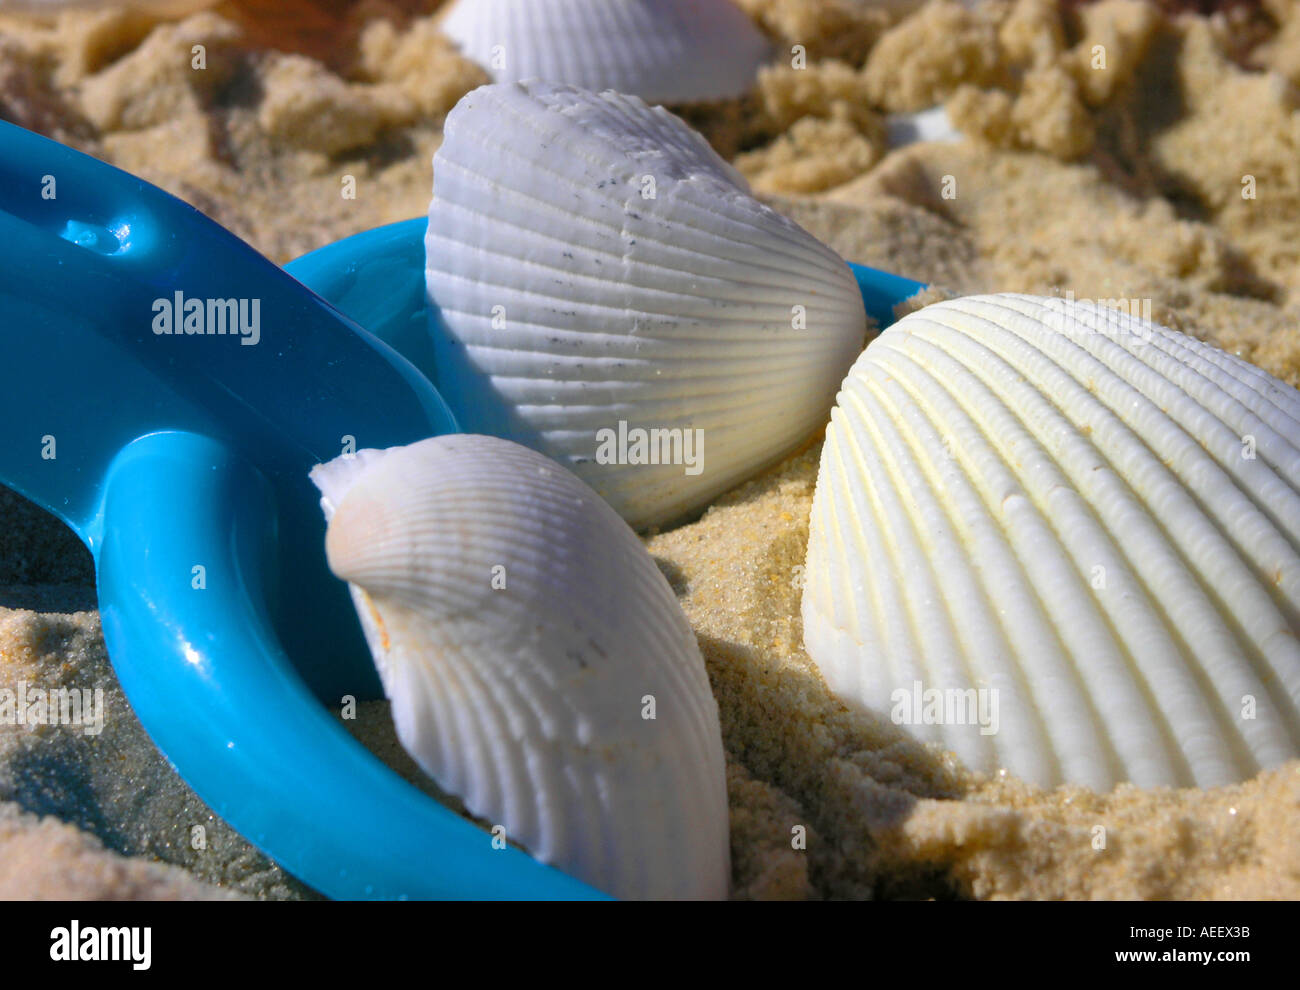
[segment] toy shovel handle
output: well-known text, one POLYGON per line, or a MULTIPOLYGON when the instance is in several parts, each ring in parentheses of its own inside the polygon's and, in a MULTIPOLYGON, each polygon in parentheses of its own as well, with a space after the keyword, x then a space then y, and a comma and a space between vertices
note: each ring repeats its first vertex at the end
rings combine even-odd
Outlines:
POLYGON ((270 486, 247 462, 211 439, 187 433, 159 433, 140 439, 123 450, 110 467, 105 496, 108 526, 97 562, 104 634, 120 682, 149 734, 213 810, 292 873, 330 897, 349 899, 460 898, 597 898, 601 893, 513 848, 495 848, 492 836, 408 785, 352 739, 312 694, 281 651, 265 607, 265 576, 274 573, 279 546, 270 486))
POLYGON ((244 243, 188 205, 137 178, 22 128, 0 122, 0 357, 13 372, 13 386, 0 392, 0 416, 9 426, 0 442, 0 479, 61 516, 96 550, 100 485, 111 458, 128 442, 162 428, 192 430, 230 441, 280 488, 284 477, 297 495, 311 490, 305 474, 314 463, 337 456, 349 436, 361 447, 405 443, 454 428, 454 420, 430 383, 399 356, 244 243))
POLYGON ((344 433, 361 445, 388 446, 455 429, 454 420, 426 378, 298 283, 189 207, 132 177, 23 130, 0 123, 0 355, 14 371, 14 387, 0 391, 0 479, 50 508, 76 529, 94 552, 105 639, 122 687, 150 736, 200 796, 247 838, 313 887, 335 897, 592 897, 598 893, 513 849, 496 849, 486 834, 409 786, 356 743, 317 700, 374 696, 378 687, 344 587, 325 569, 316 493, 305 476, 312 463, 336 456, 344 433), (153 320, 171 300, 174 319, 190 297, 259 301, 258 334, 155 334, 153 320))

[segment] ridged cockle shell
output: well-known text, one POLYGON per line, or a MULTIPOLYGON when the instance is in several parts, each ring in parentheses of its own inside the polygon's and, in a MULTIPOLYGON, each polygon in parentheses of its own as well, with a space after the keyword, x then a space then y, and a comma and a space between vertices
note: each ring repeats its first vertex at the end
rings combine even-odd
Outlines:
POLYGON ((636 528, 674 521, 789 453, 819 429, 865 336, 865 310, 853 273, 833 251, 750 195, 744 180, 676 117, 635 98, 542 83, 485 86, 465 96, 447 119, 444 143, 434 159, 435 180, 426 243, 428 288, 440 389, 465 429, 514 439, 548 455, 580 475, 636 528))
POLYGON ((812 513, 803 614, 807 649, 836 693, 952 750, 977 771, 1003 767, 1037 784, 1212 786, 1239 781, 1300 754, 1300 393, 1244 361, 1131 313, 1074 300, 997 294, 946 301, 910 314, 871 343, 846 378, 826 437, 812 513))
POLYGON ((326 549, 330 567, 350 588, 405 747, 444 790, 461 797, 469 811, 501 825, 535 856, 609 893, 626 898, 725 898, 729 879, 728 809, 718 713, 694 634, 667 581, 632 530, 586 485, 544 456, 505 440, 453 434, 387 450, 363 450, 312 470, 327 517, 326 549))

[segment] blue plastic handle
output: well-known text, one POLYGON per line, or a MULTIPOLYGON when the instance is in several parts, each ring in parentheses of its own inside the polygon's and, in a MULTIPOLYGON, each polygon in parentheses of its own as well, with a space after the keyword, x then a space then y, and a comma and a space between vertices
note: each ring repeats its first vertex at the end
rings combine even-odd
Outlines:
POLYGON ((260 473, 222 444, 191 433, 159 433, 130 443, 113 462, 105 489, 105 528, 97 572, 104 636, 119 679, 142 723, 197 793, 253 843, 317 889, 335 898, 594 898, 599 892, 513 848, 493 849, 492 836, 409 785, 358 744, 315 698, 281 653, 265 602, 268 576, 276 573, 275 505, 272 490, 260 473), (195 588, 192 568, 204 567, 204 588, 195 588))
POLYGON ((78 532, 94 554, 106 644, 124 691, 148 733, 195 791, 239 832, 309 885, 335 898, 529 897, 590 898, 604 895, 512 848, 493 849, 490 836, 405 782, 357 743, 319 702, 380 696, 378 682, 345 587, 326 570, 318 495, 306 476, 311 465, 338 455, 345 433, 362 446, 391 446, 457 428, 430 382, 398 354, 192 208, 137 179, 12 125, 0 124, 0 352, 21 375, 0 396, 0 479, 57 514, 78 532), (228 335, 164 336, 152 332, 153 303, 179 290, 188 298, 257 298, 261 316, 260 342, 252 346, 228 335), (47 175, 55 178, 54 199, 41 198, 47 175))
POLYGON ((347 436, 359 447, 402 444, 456 429, 454 418, 429 381, 383 344, 228 232, 191 207, 134 177, 13 125, 0 123, 0 308, 6 360, 18 373, 0 393, 0 420, 11 426, 0 437, 0 464, 4 482, 63 518, 97 554, 102 524, 102 485, 111 460, 130 441, 157 430, 186 430, 227 442, 269 478, 281 511, 280 538, 296 572, 284 588, 275 626, 294 657, 311 658, 300 670, 321 698, 335 701, 345 690, 378 697, 380 690, 344 589, 326 570, 316 492, 306 476, 312 466, 341 454, 347 436), (178 295, 201 304, 206 321, 208 300, 235 300, 258 317, 258 343, 245 345, 243 336, 155 333, 158 306, 175 305, 178 295))

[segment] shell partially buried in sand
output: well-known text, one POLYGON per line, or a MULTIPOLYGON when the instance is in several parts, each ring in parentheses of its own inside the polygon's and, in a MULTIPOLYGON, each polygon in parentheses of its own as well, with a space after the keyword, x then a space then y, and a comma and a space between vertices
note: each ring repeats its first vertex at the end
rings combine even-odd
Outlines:
POLYGON ((687 102, 739 97, 753 85, 758 69, 770 53, 770 45, 746 15, 730 0, 459 0, 451 5, 441 27, 465 55, 483 66, 496 82, 514 82, 536 78, 596 90, 610 89, 655 102, 687 102))
POLYGON ((534 82, 485 86, 465 96, 447 120, 445 140, 434 160, 434 191, 426 240, 427 276, 440 388, 465 430, 510 438, 545 453, 589 483, 636 528, 674 521, 794 450, 821 426, 841 379, 862 347, 866 325, 861 293, 849 268, 832 250, 750 195, 744 180, 679 119, 636 98, 534 82))
POLYGON ((329 523, 325 542, 331 570, 349 584, 404 746, 443 789, 461 797, 472 812, 500 824, 538 858, 622 898, 721 898, 727 895, 729 872, 728 810, 718 713, 694 634, 667 582, 637 537, 590 488, 543 456, 505 440, 454 434, 384 451, 364 450, 312 470, 329 523))
POLYGON ((826 437, 812 514, 803 609, 806 646, 834 692, 950 748, 977 771, 1003 767, 1041 786, 1069 782, 1106 790, 1116 783, 1213 786, 1239 781, 1300 755, 1300 394, 1251 365, 1191 338, 1128 314, 1062 299, 997 295, 955 299, 918 310, 868 346, 845 382, 826 437))

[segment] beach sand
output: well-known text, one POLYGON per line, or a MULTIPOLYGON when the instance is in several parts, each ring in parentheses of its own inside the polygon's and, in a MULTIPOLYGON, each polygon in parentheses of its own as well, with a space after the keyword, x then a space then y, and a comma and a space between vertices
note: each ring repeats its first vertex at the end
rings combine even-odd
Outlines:
MULTIPOLYGON (((809 67, 774 66, 744 100, 675 108, 746 174, 760 194, 847 258, 932 283, 937 296, 998 290, 1151 301, 1153 317, 1245 357, 1296 386, 1300 378, 1300 0, 1244 4, 1225 15, 1174 17, 1138 0, 1060 7, 1046 0, 879 7, 854 0, 739 0, 784 51, 804 45, 809 67), (888 148, 887 115, 944 104, 966 140, 888 148)), ((849 712, 833 699, 801 646, 800 580, 820 443, 815 436, 797 456, 720 499, 698 521, 646 538, 697 632, 718 701, 728 759, 734 897, 1300 898, 1300 760, 1233 787, 1202 790, 1039 791, 1007 776, 978 777, 879 718, 849 712)), ((341 236, 426 212, 442 117, 484 75, 441 40, 426 5, 365 0, 346 10, 303 3, 310 29, 295 33, 285 4, 273 31, 254 6, 222 5, 176 22, 137 12, 68 13, 47 21, 0 14, 0 115, 101 156, 183 197, 280 263, 341 236), (191 69, 192 46, 204 45, 207 69, 191 69), (356 199, 339 194, 350 175, 356 199)), ((0 726, 0 897, 314 897, 211 814, 154 749, 117 687, 99 630, 89 556, 57 522, 10 493, 0 491, 0 687, 22 682, 103 689, 105 728, 0 726)), ((419 773, 396 743, 384 703, 367 703, 347 728, 413 781, 419 773)))

